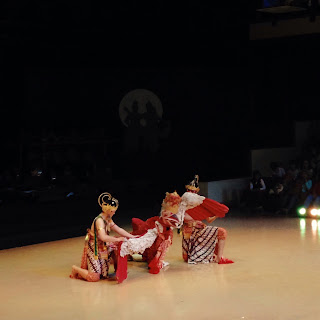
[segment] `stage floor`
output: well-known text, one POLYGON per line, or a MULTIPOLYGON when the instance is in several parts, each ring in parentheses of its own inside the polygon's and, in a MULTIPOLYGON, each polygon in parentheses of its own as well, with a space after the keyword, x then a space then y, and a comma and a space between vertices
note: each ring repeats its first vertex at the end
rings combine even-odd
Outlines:
POLYGON ((318 297, 320 278, 320 221, 311 219, 262 217, 258 218, 231 218, 217 219, 213 224, 227 228, 228 234, 225 251, 225 257, 235 260, 235 264, 225 265, 189 265, 182 260, 181 251, 181 236, 174 232, 173 244, 165 259, 171 264, 157 275, 148 274, 145 262, 128 262, 128 278, 121 284, 108 280, 92 283, 68 278, 72 265, 80 263, 84 237, 80 237, 44 243, 0 251, 1 278, 0 305, 0 318, 4 320, 65 319, 150 319, 154 320, 187 319, 236 319, 257 320, 294 319, 313 320, 318 319, 319 307, 318 297))

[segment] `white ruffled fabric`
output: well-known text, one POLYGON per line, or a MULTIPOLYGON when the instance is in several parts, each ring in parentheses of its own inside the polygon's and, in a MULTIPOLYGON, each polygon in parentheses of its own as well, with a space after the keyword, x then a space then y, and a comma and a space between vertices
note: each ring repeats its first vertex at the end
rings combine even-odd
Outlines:
POLYGON ((202 204, 205 199, 205 197, 203 196, 197 195, 199 194, 189 192, 185 192, 181 197, 182 201, 181 203, 184 203, 186 207, 186 210, 191 209, 202 204))
POLYGON ((181 198, 182 200, 179 206, 178 212, 177 215, 179 219, 180 223, 179 226, 176 227, 180 229, 183 224, 185 214, 186 210, 192 209, 193 208, 203 203, 205 197, 199 195, 194 193, 189 192, 185 192, 182 196, 181 198))
POLYGON ((157 228, 149 229, 148 229, 147 233, 144 235, 138 238, 131 238, 121 244, 120 256, 123 257, 127 255, 130 255, 138 253, 142 254, 147 248, 150 248, 156 239, 158 235, 158 231, 157 228))
MULTIPOLYGON (((142 254, 147 248, 150 248, 156 239, 159 233, 163 233, 163 228, 161 224, 157 220, 156 227, 148 230, 146 234, 138 238, 132 238, 122 243, 120 253, 121 257, 138 253, 142 254)), ((182 200, 179 206, 178 212, 176 214, 179 220, 179 224, 176 228, 180 228, 183 224, 185 213, 186 210, 191 209, 203 203, 205 197, 199 195, 194 193, 185 192, 181 198, 182 200)))

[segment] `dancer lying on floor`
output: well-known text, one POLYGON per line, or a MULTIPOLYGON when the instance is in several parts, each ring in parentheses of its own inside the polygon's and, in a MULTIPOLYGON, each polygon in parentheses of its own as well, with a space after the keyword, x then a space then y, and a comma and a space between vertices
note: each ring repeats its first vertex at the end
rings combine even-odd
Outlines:
POLYGON ((226 230, 220 227, 208 226, 201 220, 205 220, 210 223, 214 221, 218 217, 224 217, 229 210, 228 207, 214 200, 197 195, 200 189, 198 182, 200 176, 196 175, 194 180, 185 186, 188 193, 194 194, 202 199, 202 203, 194 208, 187 210, 184 217, 182 249, 183 253, 183 260, 191 264, 215 262, 219 264, 226 264, 234 262, 223 257, 223 253, 227 234, 226 230))
POLYGON ((103 193, 98 197, 98 202, 102 209, 102 211, 94 220, 90 229, 87 229, 87 234, 85 240, 85 244, 82 257, 81 268, 73 264, 70 277, 73 278, 83 279, 92 282, 98 281, 102 278, 108 278, 108 273, 110 265, 113 264, 117 277, 118 282, 122 282, 126 278, 127 274, 126 267, 127 263, 126 259, 121 259, 118 254, 118 252, 122 242, 127 238, 134 238, 134 236, 118 226, 111 220, 117 210, 119 205, 118 200, 114 198, 108 193, 103 193), (112 230, 121 236, 119 237, 114 237, 109 235, 111 229, 112 230), (117 268, 120 260, 121 270, 119 270, 122 274, 119 275, 117 268))

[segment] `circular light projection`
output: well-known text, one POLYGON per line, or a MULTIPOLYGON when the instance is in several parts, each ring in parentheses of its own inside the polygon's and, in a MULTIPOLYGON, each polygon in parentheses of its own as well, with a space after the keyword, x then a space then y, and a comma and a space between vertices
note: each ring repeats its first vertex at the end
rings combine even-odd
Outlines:
POLYGON ((155 112, 158 118, 162 119, 163 109, 161 101, 157 95, 151 91, 144 89, 136 89, 127 93, 122 99, 119 106, 119 115, 122 122, 128 128, 128 119, 133 116, 135 120, 139 120, 141 126, 145 126, 145 120, 143 116, 149 113, 155 112))

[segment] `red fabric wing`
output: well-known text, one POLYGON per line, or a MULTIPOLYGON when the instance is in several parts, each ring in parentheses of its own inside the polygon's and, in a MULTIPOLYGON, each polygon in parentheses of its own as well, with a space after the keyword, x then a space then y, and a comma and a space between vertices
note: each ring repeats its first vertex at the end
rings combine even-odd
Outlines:
POLYGON ((224 217, 225 215, 229 210, 227 206, 216 201, 211 199, 205 198, 205 199, 202 204, 192 209, 187 210, 186 212, 195 220, 203 220, 209 217, 217 216, 218 217, 224 217))
POLYGON ((132 226, 133 230, 131 234, 136 235, 144 235, 148 230, 149 229, 153 229, 155 226, 155 222, 159 220, 159 217, 156 216, 148 219, 145 221, 142 220, 138 218, 132 218, 132 226))

